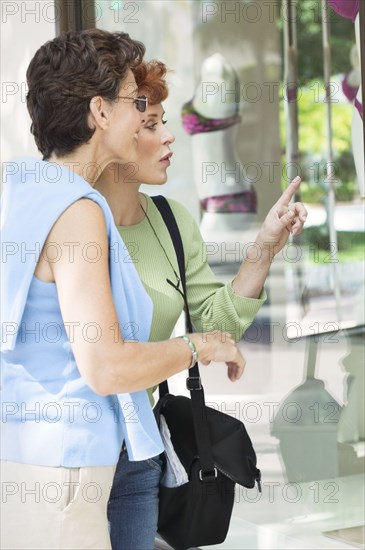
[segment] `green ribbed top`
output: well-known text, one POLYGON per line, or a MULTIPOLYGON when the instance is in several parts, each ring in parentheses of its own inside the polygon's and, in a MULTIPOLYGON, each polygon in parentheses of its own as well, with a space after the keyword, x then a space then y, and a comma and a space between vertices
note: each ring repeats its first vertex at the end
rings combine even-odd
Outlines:
MULTIPOLYGON (((195 220, 183 205, 173 200, 168 199, 178 224, 184 247, 188 303, 193 324, 197 331, 222 330, 229 332, 237 342, 251 323, 266 298, 266 294, 264 290, 259 299, 242 297, 235 294, 231 283, 224 284, 217 280, 205 259, 205 245, 195 220)), ((147 215, 159 239, 155 235, 146 217, 138 224, 126 227, 117 226, 129 253, 129 258, 124 258, 124 261, 133 261, 144 286, 153 301, 153 317, 149 341, 165 340, 169 338, 183 309, 183 300, 180 294, 166 282, 166 277, 176 284, 175 274, 162 249, 161 244, 166 252, 175 271, 179 273, 176 255, 168 230, 157 208, 149 196, 145 195, 147 202, 147 215)))

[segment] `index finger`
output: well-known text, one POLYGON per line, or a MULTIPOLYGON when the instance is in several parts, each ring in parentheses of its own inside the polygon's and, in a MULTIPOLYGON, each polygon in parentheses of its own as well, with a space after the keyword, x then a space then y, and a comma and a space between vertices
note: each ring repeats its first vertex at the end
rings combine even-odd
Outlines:
POLYGON ((289 203, 299 187, 301 182, 301 179, 298 175, 297 177, 293 179, 287 188, 282 194, 280 198, 278 199, 277 204, 280 204, 285 205, 289 203))

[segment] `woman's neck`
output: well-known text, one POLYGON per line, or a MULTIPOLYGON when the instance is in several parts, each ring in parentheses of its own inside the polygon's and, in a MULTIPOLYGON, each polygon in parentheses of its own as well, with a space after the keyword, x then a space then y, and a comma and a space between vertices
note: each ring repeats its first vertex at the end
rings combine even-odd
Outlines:
POLYGON ((93 187, 105 168, 112 162, 113 158, 110 157, 102 152, 102 148, 95 138, 88 143, 80 146, 74 151, 68 155, 62 156, 51 155, 48 160, 72 171, 83 178, 86 181, 93 187))
POLYGON ((100 192, 106 200, 112 212, 115 224, 119 226, 127 226, 134 225, 140 222, 144 219, 145 215, 141 207, 141 204, 146 211, 147 207, 147 202, 145 196, 139 192, 140 182, 128 182, 120 180, 114 177, 113 170, 107 168, 95 184, 94 188, 100 192))

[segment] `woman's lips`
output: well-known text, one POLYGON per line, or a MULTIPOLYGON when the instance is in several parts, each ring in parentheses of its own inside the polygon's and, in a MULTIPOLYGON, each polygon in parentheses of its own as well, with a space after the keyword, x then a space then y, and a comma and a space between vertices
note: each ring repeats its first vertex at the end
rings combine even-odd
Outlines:
POLYGON ((170 152, 169 153, 165 155, 165 156, 160 159, 160 163, 161 162, 167 165, 168 167, 171 163, 170 164, 170 159, 173 154, 174 153, 170 152))

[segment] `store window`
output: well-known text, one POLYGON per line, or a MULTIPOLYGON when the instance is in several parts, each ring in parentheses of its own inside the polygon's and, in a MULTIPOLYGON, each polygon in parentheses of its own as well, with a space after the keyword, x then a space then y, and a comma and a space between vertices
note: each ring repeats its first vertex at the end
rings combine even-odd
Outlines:
MULTIPOLYGON (((217 276, 226 281, 234 276, 246 247, 266 213, 295 171, 304 178, 300 198, 310 210, 307 228, 300 239, 291 239, 280 258, 275 258, 267 284, 268 300, 240 343, 247 360, 246 375, 234 386, 227 380, 223 367, 202 368, 207 401, 244 421, 253 440, 263 477, 263 494, 238 487, 230 532, 222 548, 337 548, 364 547, 363 530, 364 508, 363 476, 364 472, 364 224, 363 207, 364 187, 362 126, 353 121, 355 96, 361 104, 361 85, 359 14, 349 18, 333 11, 333 2, 219 1, 105 0, 94 3, 95 26, 111 31, 124 31, 145 43, 148 58, 162 59, 172 71, 169 75, 170 94, 164 105, 169 127, 176 137, 173 161, 163 193, 184 203, 197 219, 207 244, 206 256, 217 276), (201 131, 213 119, 218 126, 216 132, 201 131), (326 93, 332 97, 330 119, 325 99, 326 93), (328 27, 322 26, 324 8, 328 27)), ((142 190, 150 194, 161 193, 161 187, 147 186, 142 190)))

